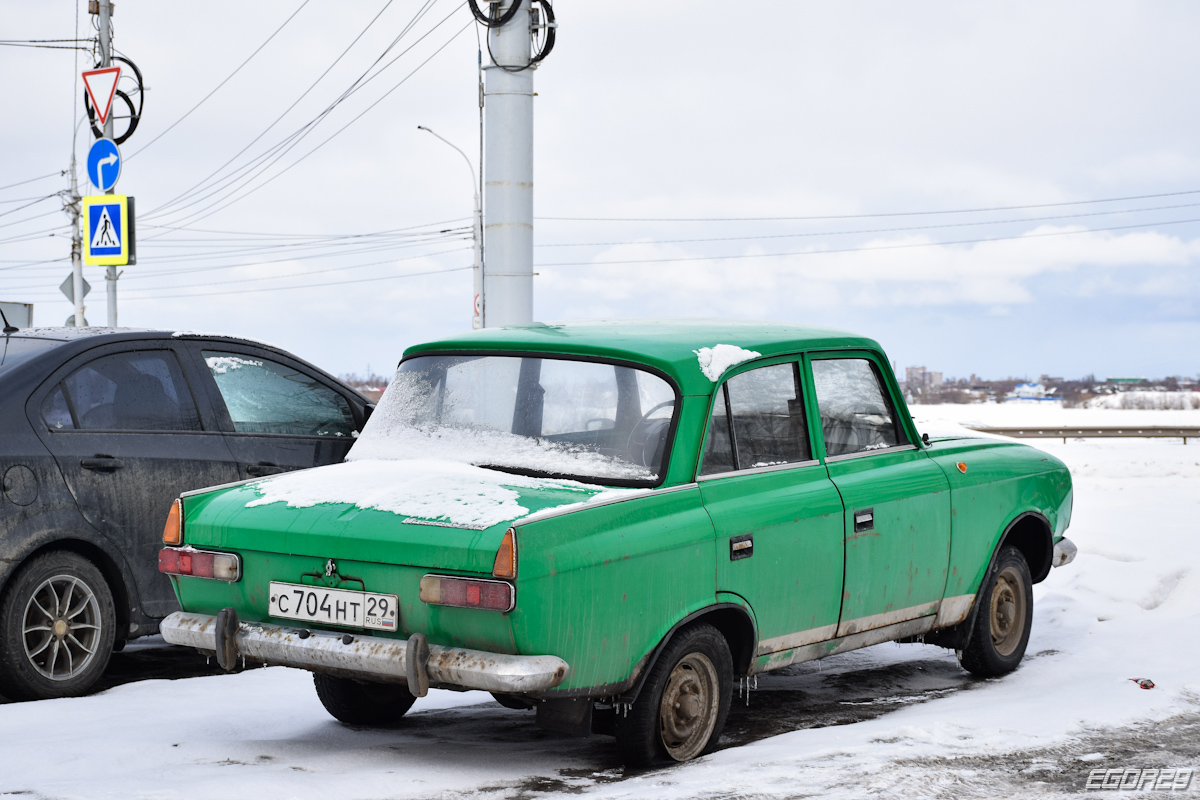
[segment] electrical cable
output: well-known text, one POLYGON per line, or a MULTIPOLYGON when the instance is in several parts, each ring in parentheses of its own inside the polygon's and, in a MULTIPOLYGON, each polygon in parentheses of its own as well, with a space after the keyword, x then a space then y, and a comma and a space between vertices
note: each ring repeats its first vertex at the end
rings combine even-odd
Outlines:
POLYGON ((535 268, 578 266, 595 266, 707 261, 798 256, 808 256, 841 253, 918 248, 1032 239, 1093 233, 1109 232, 1169 225, 1200 223, 1200 217, 1191 219, 1163 221, 1102 228, 1027 234, 940 242, 929 242, 822 250, 815 250, 779 253, 760 253, 733 255, 701 256, 599 261, 544 263, 534 264, 535 268))
POLYGON ((821 236, 857 235, 982 226, 1084 218, 1089 217, 1179 209, 1198 207, 1200 203, 1189 203, 1145 208, 1099 211, 1076 214, 1018 218, 886 228, 860 229, 843 231, 813 231, 801 233, 703 238, 693 238, 640 241, 539 244, 535 247, 599 247, 656 244, 701 243, 733 241, 749 241, 802 238, 821 236))
MULTIPOLYGON (((291 240, 299 238, 325 238, 331 236, 341 236, 345 234, 311 234, 271 233, 206 229, 157 225, 149 225, 145 227, 175 231, 184 231, 198 233, 210 233, 235 236, 246 236, 262 238, 281 238, 291 240)), ((422 228, 433 228, 437 226, 458 222, 470 221, 471 217, 454 218, 384 231, 378 233, 389 233, 415 231, 422 228)), ((355 234, 358 235, 375 235, 375 231, 367 234, 355 234)))
POLYGON ((648 217, 581 217, 539 216, 534 219, 546 221, 627 222, 731 222, 754 221, 819 221, 906 216, 920 216, 1022 210, 1150 199, 1200 194, 1200 189, 1173 192, 1099 199, 1036 204, 957 209, 836 215, 761 217, 658 218, 648 217))
POLYGON ((487 28, 496 28, 504 26, 514 17, 522 4, 522 0, 514 0, 508 10, 498 16, 494 15, 499 8, 499 0, 495 2, 489 2, 490 7, 487 13, 483 12, 479 7, 476 0, 468 0, 468 5, 474 17, 487 28))
POLYGON ((48 195, 29 202, 24 205, 0 213, 0 217, 2 217, 32 206, 53 198, 59 196, 57 193, 56 194, 48 195))
MULTIPOLYGON (((268 185, 301 163, 360 119, 405 83, 470 27, 472 23, 468 22, 464 27, 459 30, 408 74, 357 115, 327 138, 290 164, 256 186, 248 189, 236 198, 232 195, 246 188, 248 183, 230 192, 220 199, 193 214, 193 218, 197 220, 206 218, 242 200, 268 185)), ((298 140, 249 180, 257 178, 300 142, 298 140)))
POLYGON ((54 210, 23 219, 0 224, 0 228, 4 228, 22 224, 26 222, 42 218, 60 213, 61 209, 54 209, 54 210))
POLYGON ((251 293, 283 291, 296 289, 319 288, 333 286, 389 280, 396 280, 420 276, 444 274, 455 272, 471 270, 472 266, 445 269, 359 279, 292 286, 268 287, 253 289, 223 291, 203 293, 188 293, 176 295, 157 295, 150 297, 130 297, 126 295, 122 300, 151 300, 156 301, 164 299, 187 298, 251 293))
POLYGON ((554 48, 556 41, 556 23, 553 10, 549 0, 533 0, 542 6, 546 18, 544 25, 544 39, 541 46, 537 48, 537 54, 531 58, 531 66, 540 62, 550 54, 554 48))
POLYGON ((194 112, 235 76, 244 67, 294 19, 296 15, 307 6, 310 0, 303 0, 300 6, 257 48, 222 81, 182 116, 156 136, 126 158, 132 159, 151 146, 173 129, 194 112))
POLYGON ((217 174, 243 154, 264 136, 302 101, 329 73, 340 62, 392 4, 395 0, 388 0, 368 24, 314 82, 297 97, 290 106, 254 138, 222 165, 189 189, 164 203, 159 209, 167 207, 181 197, 185 196, 217 174))
POLYGON ((166 214, 172 214, 202 202, 218 193, 230 188, 233 181, 241 180, 242 186, 232 188, 218 203, 231 196, 262 174, 291 150, 344 101, 384 72, 452 17, 453 11, 398 55, 368 78, 371 71, 405 34, 411 30, 438 1, 427 0, 392 43, 341 95, 314 118, 288 136, 211 186, 214 190, 199 198, 193 198, 182 205, 176 204, 217 173, 212 174, 195 186, 153 210, 147 216, 148 220, 166 214), (255 174, 243 179, 238 175, 258 168, 255 174), (272 159, 259 169, 259 164, 268 159, 272 159), (178 206, 167 212, 170 205, 178 206), (217 187, 222 181, 226 185, 217 187))
MULTIPOLYGON (((221 283, 235 283, 258 282, 268 280, 282 280, 336 272, 346 272, 352 270, 465 251, 471 248, 459 247, 445 250, 414 254, 407 256, 357 264, 311 270, 285 275, 277 275, 257 277, 226 278, 221 283)), ((211 286, 212 281, 202 283, 168 284, 157 286, 132 286, 131 291, 152 291, 211 286)), ((129 280, 204 272, 204 269, 181 270, 174 273, 142 273, 126 276, 125 280, 129 280)), ((228 269, 250 267, 279 262, 254 262, 246 264, 233 265, 217 269, 228 269)), ((44 287, 44 283, 22 285, 10 287, 15 290, 20 290, 44 287)))
POLYGON ((2 191, 19 186, 53 177, 61 177, 67 174, 67 170, 60 170, 33 178, 2 186, 0 186, 0 191, 2 191))

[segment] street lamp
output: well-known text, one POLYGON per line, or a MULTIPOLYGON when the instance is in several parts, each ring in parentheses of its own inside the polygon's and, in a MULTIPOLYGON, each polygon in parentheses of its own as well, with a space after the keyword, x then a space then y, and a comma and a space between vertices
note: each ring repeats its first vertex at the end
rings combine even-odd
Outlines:
POLYGON ((479 189, 473 165, 465 152, 428 127, 419 125, 418 129, 428 132, 458 152, 465 160, 471 173, 474 199, 474 210, 472 230, 474 258, 473 269, 474 287, 472 327, 478 329, 484 327, 486 316, 486 306, 483 294, 483 270, 482 241, 483 225, 479 189))

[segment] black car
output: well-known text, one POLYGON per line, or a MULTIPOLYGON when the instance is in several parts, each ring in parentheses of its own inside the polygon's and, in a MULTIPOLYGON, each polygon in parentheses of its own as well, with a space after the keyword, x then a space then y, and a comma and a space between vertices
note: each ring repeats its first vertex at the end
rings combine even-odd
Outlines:
POLYGON ((314 366, 270 345, 217 335, 93 328, 25 329, 0 337, 0 692, 13 700, 84 694, 102 674, 113 650, 131 638, 157 633, 159 620, 178 608, 169 580, 156 570, 163 526, 175 498, 183 491, 341 461, 374 407, 368 399, 314 366))

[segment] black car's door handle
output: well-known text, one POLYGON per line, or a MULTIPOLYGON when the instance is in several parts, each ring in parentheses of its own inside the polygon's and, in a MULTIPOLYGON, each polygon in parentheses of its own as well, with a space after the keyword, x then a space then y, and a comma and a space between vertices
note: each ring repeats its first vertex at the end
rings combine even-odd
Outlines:
POLYGON ((274 464, 265 462, 261 462, 257 464, 251 464, 246 467, 247 474, 253 477, 258 477, 276 474, 286 471, 286 469, 274 464))
POLYGON ((81 467, 89 470, 110 472, 123 468, 124 464, 122 460, 110 456, 100 455, 90 458, 83 458, 80 462, 81 467))

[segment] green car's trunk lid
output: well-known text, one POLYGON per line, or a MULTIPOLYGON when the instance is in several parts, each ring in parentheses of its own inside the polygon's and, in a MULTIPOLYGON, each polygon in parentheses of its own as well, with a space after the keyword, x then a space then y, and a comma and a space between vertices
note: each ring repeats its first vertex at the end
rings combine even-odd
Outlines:
POLYGON ((280 475, 184 499, 184 541, 198 547, 299 555, 489 574, 503 533, 513 521, 540 511, 604 499, 638 490, 612 490, 570 481, 524 477, 454 462, 429 460, 361 460, 280 475))

